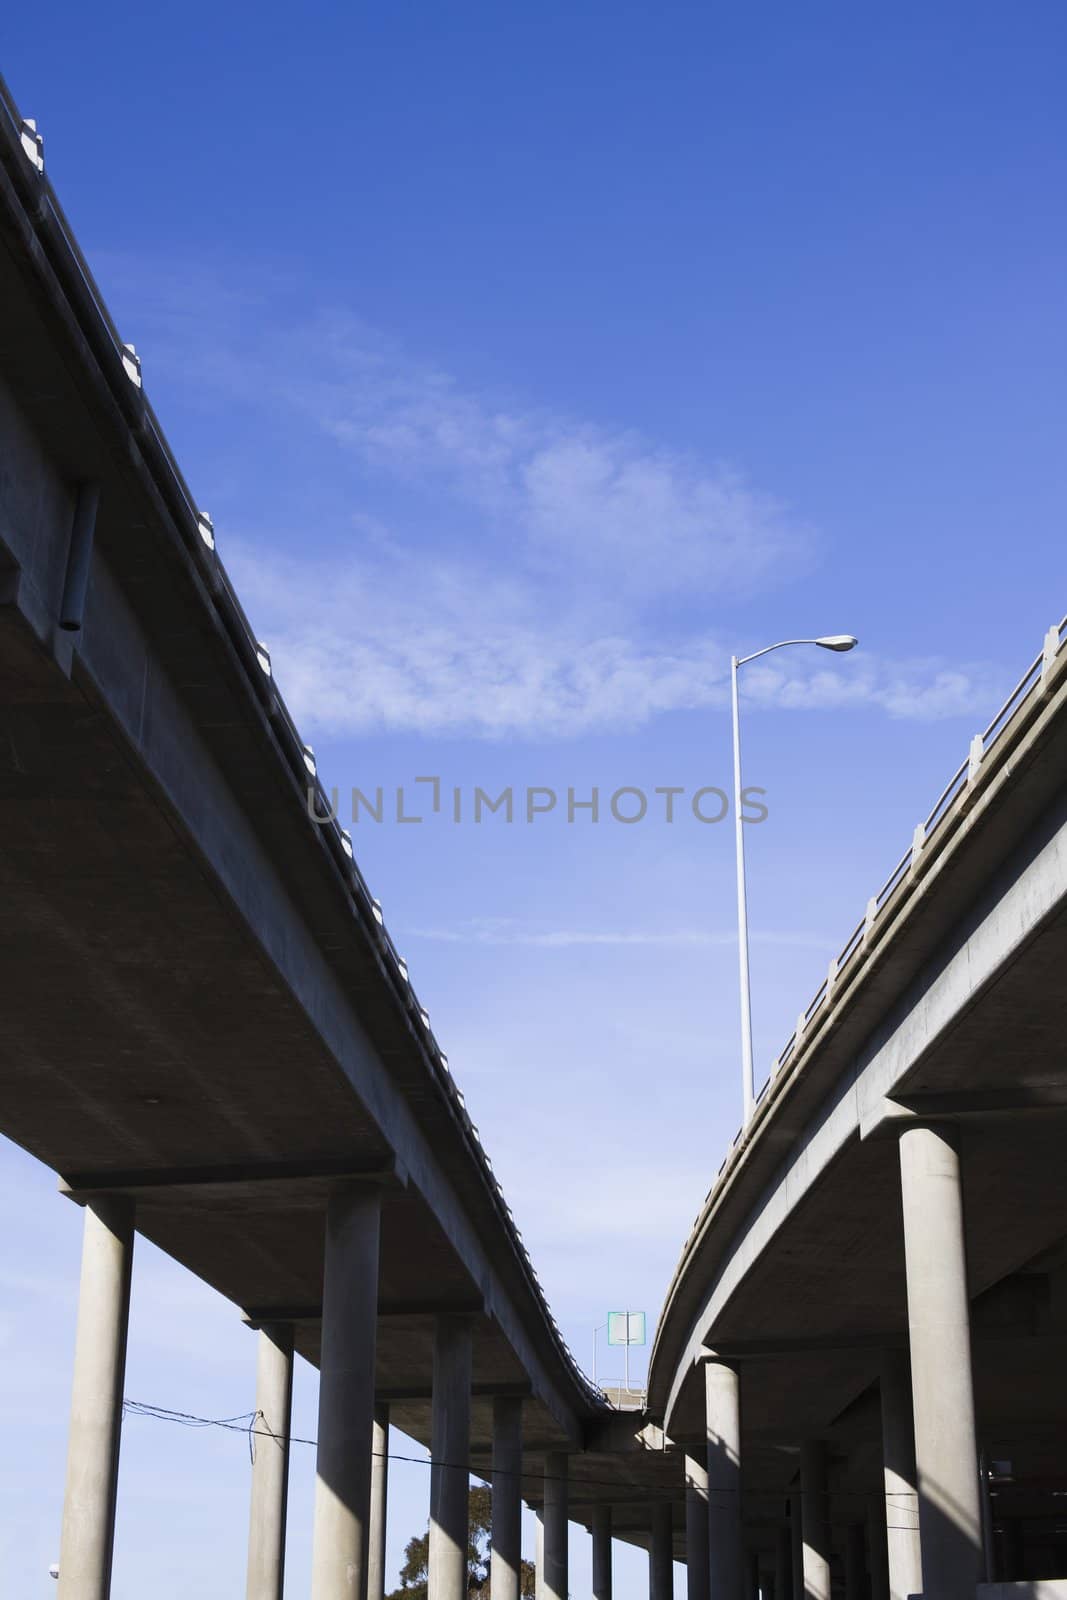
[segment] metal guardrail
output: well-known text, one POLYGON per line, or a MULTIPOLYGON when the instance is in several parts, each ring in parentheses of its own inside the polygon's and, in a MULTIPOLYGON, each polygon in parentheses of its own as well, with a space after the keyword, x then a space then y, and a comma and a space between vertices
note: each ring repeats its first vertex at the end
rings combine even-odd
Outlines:
MULTIPOLYGON (((782 1070, 798 1054, 813 1025, 819 1020, 840 982, 852 976, 851 967, 869 943, 884 909, 922 863, 923 854, 952 814, 954 804, 980 776, 989 757, 995 754, 999 743, 1016 718, 1042 692, 1067 637, 1067 616, 1047 630, 1041 653, 1033 660, 985 729, 972 739, 967 759, 957 768, 924 820, 916 826, 911 845, 874 896, 868 901, 865 917, 850 934, 839 954, 830 962, 829 971, 810 1002, 756 1097, 756 1106, 765 1100, 782 1070)), ((743 1141, 743 1128, 736 1133, 688 1235, 691 1239, 743 1141)))
POLYGON ((200 571, 208 594, 246 672, 255 696, 265 708, 279 749, 294 778, 294 798, 346 882, 352 907, 381 957, 383 970, 398 996, 439 1089, 451 1105, 555 1343, 569 1369, 587 1397, 605 1404, 604 1392, 586 1376, 564 1340, 541 1287, 527 1249, 445 1056, 431 1030, 429 1015, 416 996, 407 967, 387 929, 379 902, 373 897, 354 858, 351 837, 330 814, 312 750, 302 738, 275 681, 268 648, 257 637, 217 551, 212 520, 198 507, 142 386, 141 360, 133 346, 123 342, 44 170, 44 145, 35 123, 22 118, 4 80, 0 76, 0 141, 9 173, 30 215, 49 263, 81 318, 84 331, 156 477, 177 529, 200 571), (307 800, 314 794, 316 819, 307 800))

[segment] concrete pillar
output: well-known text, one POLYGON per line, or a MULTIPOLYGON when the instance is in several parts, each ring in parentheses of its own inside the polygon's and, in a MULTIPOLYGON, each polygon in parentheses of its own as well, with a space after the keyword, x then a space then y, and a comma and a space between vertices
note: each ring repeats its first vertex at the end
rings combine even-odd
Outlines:
POLYGON ((293 1330, 290 1323, 263 1325, 258 1335, 256 1399, 256 1415, 253 1434, 253 1456, 246 1589, 246 1600, 283 1600, 293 1361, 293 1330))
POLYGON ((650 1600, 672 1600, 673 1592, 673 1510, 670 1501, 656 1501, 652 1507, 652 1523, 649 1572, 649 1590, 650 1600))
POLYGON ((959 1150, 957 1132, 949 1126, 908 1126, 899 1138, 923 1593, 938 1600, 973 1600, 976 1583, 984 1577, 959 1150))
POLYGON ((384 1600, 386 1554, 388 1486, 389 1407, 383 1403, 375 1406, 372 1431, 371 1492, 369 1526, 367 1600, 384 1600))
POLYGON ((85 1210, 70 1427, 60 1553, 58 1600, 108 1600, 111 1578, 134 1229, 134 1204, 127 1197, 107 1196, 86 1203, 85 1210))
POLYGON ((535 1511, 535 1600, 544 1600, 544 1512, 543 1507, 535 1511))
POLYGON ((492 1464, 490 1600, 519 1600, 521 1568, 522 1398, 511 1396, 495 1396, 493 1406, 493 1443, 492 1464))
POLYGON ((906 1600, 909 1595, 921 1593, 922 1581, 910 1368, 906 1352, 890 1350, 883 1354, 880 1386, 884 1475, 884 1500, 883 1515, 890 1600, 906 1600))
POLYGON ((367 1587, 380 1225, 380 1194, 368 1186, 336 1193, 330 1198, 327 1210, 312 1563, 311 1600, 364 1600, 367 1587))
POLYGON ((853 1522, 846 1527, 845 1560, 845 1600, 867 1600, 867 1570, 865 1525, 861 1522, 853 1522))
POLYGON ((685 1459, 686 1509, 686 1560, 687 1600, 709 1600, 709 1551, 708 1482, 706 1461, 687 1453, 685 1459))
POLYGON ((867 1512, 870 1589, 871 1600, 890 1600, 887 1554, 887 1528, 884 1495, 878 1494, 868 1500, 867 1512))
POLYGON ((568 1600, 568 1456, 562 1452, 548 1452, 545 1457, 544 1482, 544 1561, 543 1600, 568 1600))
POLYGON ((802 1498, 799 1493, 790 1496, 790 1537, 792 1549, 792 1579, 794 1600, 804 1600, 803 1545, 803 1525, 802 1498))
POLYGON ((592 1519, 592 1590, 593 1600, 612 1600, 613 1567, 612 1530, 612 1511, 610 1505, 594 1505, 592 1519))
POLYGON ((776 1533, 774 1594, 776 1600, 794 1600, 792 1536, 789 1522, 783 1521, 778 1526, 776 1533))
POLYGON ((825 1445, 820 1441, 806 1441, 801 1448, 801 1479, 803 1558, 803 1593, 806 1600, 830 1600, 830 1537, 825 1445))
POLYGON ((470 1403, 472 1348, 470 1319, 464 1316, 442 1315, 437 1318, 434 1343, 431 1436, 431 1498, 429 1535, 428 1600, 466 1600, 469 1511, 470 1403))
POLYGON ((719 1361, 706 1361, 705 1368, 707 1463, 709 1530, 709 1600, 743 1600, 744 1584, 740 1467, 740 1385, 737 1370, 719 1361))
POLYGON ((760 1582, 760 1559, 758 1550, 747 1551, 746 1566, 746 1579, 748 1600, 760 1600, 761 1591, 760 1582))

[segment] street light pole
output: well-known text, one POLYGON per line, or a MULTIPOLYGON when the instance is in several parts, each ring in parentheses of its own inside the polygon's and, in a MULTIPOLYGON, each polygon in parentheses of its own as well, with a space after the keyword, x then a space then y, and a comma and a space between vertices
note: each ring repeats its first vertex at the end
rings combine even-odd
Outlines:
POLYGON ((731 656, 731 696, 733 735, 734 793, 738 926, 739 976, 742 1060, 743 1128, 747 1128, 752 1116, 755 1101, 745 864, 744 856, 738 674, 740 667, 772 651, 796 645, 813 645, 836 652, 853 650, 858 642, 854 636, 836 635, 810 639, 784 640, 743 657, 731 656))
POLYGON ((741 661, 734 655, 731 659, 734 788, 738 939, 743 1099, 743 1127, 747 1127, 751 1119, 754 1101, 754 1083, 746 887, 743 830, 738 674, 741 661))

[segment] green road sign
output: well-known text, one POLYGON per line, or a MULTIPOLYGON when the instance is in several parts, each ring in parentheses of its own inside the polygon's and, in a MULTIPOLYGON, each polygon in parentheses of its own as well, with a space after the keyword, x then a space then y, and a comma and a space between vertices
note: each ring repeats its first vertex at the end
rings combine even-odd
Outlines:
POLYGON ((646 1320, 644 1312, 613 1312, 608 1315, 608 1344, 618 1346, 643 1346, 646 1341, 646 1320))

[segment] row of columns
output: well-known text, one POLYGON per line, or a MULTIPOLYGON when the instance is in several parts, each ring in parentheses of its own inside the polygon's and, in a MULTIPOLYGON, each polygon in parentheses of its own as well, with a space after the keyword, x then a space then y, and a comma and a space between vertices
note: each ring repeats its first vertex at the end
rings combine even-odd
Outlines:
MULTIPOLYGON (((326 1219, 311 1600, 380 1600, 384 1593, 389 1408, 375 1402, 375 1350, 379 1278, 380 1192, 366 1184, 331 1196, 326 1219)), ((109 1600, 135 1219, 134 1203, 125 1197, 97 1197, 86 1203, 58 1600, 109 1600)), ((472 1331, 469 1317, 444 1314, 436 1318, 433 1357, 429 1556, 429 1593, 437 1600, 466 1600, 467 1577, 472 1331)), ((280 1322, 262 1325, 259 1334, 247 1569, 246 1600, 283 1600, 293 1362, 293 1325, 280 1322)), ((492 1481, 493 1529, 491 1579, 494 1600, 519 1600, 521 1571, 522 1401, 514 1395, 494 1396, 492 1481)), ((543 1530, 538 1562, 539 1600, 568 1600, 568 1457, 550 1452, 545 1459, 543 1530)), ((610 1600, 610 1554, 604 1600, 610 1600)))
MULTIPOLYGON (((884 1548, 888 1600, 924 1593, 942 1600, 970 1600, 981 1571, 981 1529, 958 1145, 950 1127, 908 1124, 899 1140, 907 1281, 910 1366, 901 1352, 886 1355, 881 1385, 886 1514, 869 1528, 873 1570, 884 1548)), ((327 1211, 311 1600, 378 1600, 384 1584, 387 1413, 374 1405, 381 1196, 369 1184, 334 1194, 327 1211)), ((109 1600, 134 1224, 134 1203, 123 1197, 101 1197, 86 1207, 58 1600, 109 1600)), ((741 1600, 754 1586, 742 1539, 740 1377, 731 1364, 710 1358, 705 1364, 706 1454, 686 1457, 688 1600, 741 1600)), ((466 1317, 440 1316, 434 1341, 429 1589, 435 1600, 464 1600, 466 1585, 472 1328, 466 1317)), ((282 1600, 293 1330, 277 1324, 261 1329, 257 1381, 257 1437, 252 1481, 247 1600, 282 1600)), ((800 1496, 775 1550, 780 1592, 803 1600, 830 1600, 830 1551, 826 1454, 815 1439, 802 1444, 800 1496)), ((521 1402, 501 1395, 494 1402, 492 1585, 494 1600, 518 1600, 520 1572, 521 1402)), ((539 1527, 538 1600, 567 1600, 567 1455, 546 1456, 543 1510, 539 1527)), ((673 1537, 670 1503, 654 1505, 650 1561, 650 1600, 672 1600, 673 1537)), ((611 1597, 611 1513, 604 1509, 593 1522, 594 1594, 600 1600, 611 1597)), ((854 1589, 864 1558, 864 1529, 858 1522, 845 1551, 854 1589)))
MULTIPOLYGON (((959 1146, 952 1126, 908 1123, 899 1137, 910 1359, 904 1351, 886 1351, 880 1376, 885 1500, 865 1522, 856 1519, 846 1531, 845 1572, 848 1600, 867 1594, 867 1547, 874 1600, 903 1600, 921 1594, 943 1600, 971 1600, 983 1573, 978 1460, 973 1392, 959 1146)), ((705 1363, 709 1555, 706 1587, 698 1577, 691 1583, 688 1600, 743 1600, 756 1586, 745 1564, 741 1494, 739 1374, 729 1363, 709 1358, 705 1363)), ((775 1553, 775 1600, 830 1600, 830 1525, 826 1451, 823 1442, 810 1439, 801 1445, 800 1492, 791 1503, 789 1520, 778 1531, 775 1553)), ((697 1571, 702 1572, 705 1558, 701 1535, 696 1538, 697 1571)))

